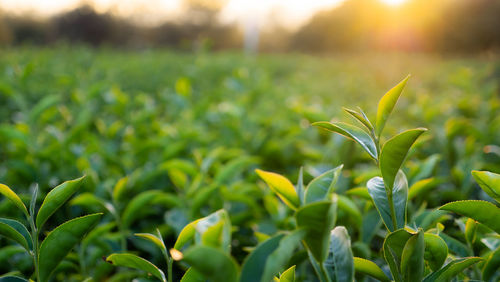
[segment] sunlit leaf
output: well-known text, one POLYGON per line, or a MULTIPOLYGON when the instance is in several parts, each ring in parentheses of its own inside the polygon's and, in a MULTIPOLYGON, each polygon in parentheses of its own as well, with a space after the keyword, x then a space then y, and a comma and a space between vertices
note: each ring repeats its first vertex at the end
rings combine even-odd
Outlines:
POLYGON ((379 102, 377 112, 376 119, 376 123, 375 127, 377 136, 380 136, 382 131, 384 128, 387 121, 407 82, 410 76, 408 76, 394 87, 390 90, 383 96, 379 102))
POLYGON ((353 257, 354 261, 355 272, 360 273, 362 273, 370 276, 383 282, 387 282, 391 281, 380 268, 380 267, 371 261, 361 258, 357 257, 353 257))
POLYGON ((294 282, 295 280, 295 265, 284 271, 280 276, 279 281, 282 282, 294 282))
POLYGON ((345 111, 358 121, 370 132, 374 130, 373 126, 369 120, 364 114, 365 113, 360 113, 356 111, 347 108, 343 108, 344 110, 345 111))
POLYGON ((3 184, 0 184, 0 194, 4 195, 7 198, 11 201, 27 216, 29 216, 28 213, 28 211, 26 207, 17 194, 14 192, 7 186, 3 184))
POLYGON ((264 171, 256 168, 256 173, 267 183, 271 190, 279 196, 287 205, 293 209, 297 209, 300 205, 300 201, 298 196, 292 183, 285 177, 281 175, 275 173, 264 171))

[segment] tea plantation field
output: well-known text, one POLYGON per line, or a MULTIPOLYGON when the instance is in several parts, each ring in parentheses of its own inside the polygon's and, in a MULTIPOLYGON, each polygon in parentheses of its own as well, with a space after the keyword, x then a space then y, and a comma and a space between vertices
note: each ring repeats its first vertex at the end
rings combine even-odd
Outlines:
POLYGON ((0 50, 0 184, 0 274, 38 281, 202 281, 386 281, 459 281, 471 279, 493 281, 500 279, 500 207, 500 141, 500 59, 493 57, 456 58, 427 55, 376 54, 317 57, 295 54, 248 56, 235 53, 204 53, 192 54, 153 50, 136 52, 72 47, 38 49, 28 48, 0 50), (410 74, 408 82, 383 95, 410 74), (359 124, 343 107, 357 111, 359 124), (359 141, 360 145, 325 128, 359 141), (320 121, 334 121, 314 126, 310 124, 320 121), (362 107, 371 123, 358 111, 362 107), (396 134, 412 128, 423 128, 396 134))

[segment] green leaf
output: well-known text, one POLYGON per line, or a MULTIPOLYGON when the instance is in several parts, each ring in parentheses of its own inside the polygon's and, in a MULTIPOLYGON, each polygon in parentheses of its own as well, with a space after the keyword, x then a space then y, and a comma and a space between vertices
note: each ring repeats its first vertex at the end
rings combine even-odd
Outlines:
POLYGON ((424 258, 427 262, 432 271, 436 271, 440 269, 444 263, 448 255, 448 248, 446 242, 442 238, 437 235, 430 233, 425 233, 424 236, 425 245, 425 249, 424 258))
POLYGON ((293 232, 287 235, 280 241, 278 246, 269 256, 266 262, 264 270, 263 277, 262 281, 269 281, 280 271, 284 268, 293 256, 295 254, 295 250, 299 247, 301 240, 306 236, 306 231, 302 229, 298 229, 293 232))
POLYGON ((361 258, 357 257, 353 257, 354 261, 355 272, 357 272, 365 274, 370 276, 383 282, 389 282, 391 281, 380 268, 379 266, 378 266, 374 263, 368 260, 361 258))
POLYGON ((243 264, 241 274, 240 282, 269 281, 283 269, 294 254, 295 249, 299 246, 301 241, 305 235, 305 230, 299 229, 287 235, 283 234, 279 234, 266 240, 260 244, 248 255, 243 264))
POLYGON ((3 222, 0 222, 0 235, 12 240, 18 243, 22 246, 23 246, 28 252, 30 248, 24 236, 20 233, 13 227, 3 222))
MULTIPOLYGON (((269 257, 278 247, 281 241, 285 236, 284 234, 279 234, 273 237, 272 237, 261 243, 246 257, 241 270, 241 275, 240 282, 248 282, 261 281, 264 274, 264 270, 269 257)), ((270 275, 272 277, 276 272, 270 275)))
POLYGON ((423 281, 426 282, 443 282, 450 281, 454 277, 470 266, 482 260, 482 258, 476 257, 471 257, 467 258, 462 258, 453 260, 444 267, 438 271, 432 273, 426 277, 423 281))
POLYGON ((39 267, 40 282, 48 281, 49 277, 59 264, 75 245, 82 240, 86 233, 88 233, 99 221, 102 215, 103 214, 92 214, 70 220, 62 224, 49 233, 45 239, 40 245, 38 261, 39 267))
POLYGON ((238 266, 234 259, 219 249, 207 246, 197 245, 189 248, 183 255, 183 260, 208 279, 215 281, 222 281, 233 282, 238 281, 238 266))
POLYGON ((478 229, 478 223, 474 220, 470 218, 468 218, 465 225, 465 237, 468 242, 472 245, 474 243, 476 235, 477 227, 478 229))
POLYGON ((441 179, 433 178, 426 178, 428 179, 423 179, 416 182, 412 185, 410 186, 408 195, 408 199, 412 199, 419 195, 424 195, 431 189, 435 187, 443 182, 441 179))
POLYGON ((264 171, 259 169, 255 169, 256 173, 266 182, 272 191, 278 195, 281 199, 286 204, 291 208, 295 210, 300 206, 300 201, 298 196, 292 183, 285 177, 281 175, 275 173, 264 171))
POLYGON ((7 186, 3 184, 0 184, 0 194, 4 195, 7 198, 15 204, 25 215, 29 217, 28 211, 26 207, 17 194, 14 192, 7 186))
POLYGON ((39 188, 38 184, 35 184, 34 188, 32 192, 31 201, 30 199, 29 213, 32 218, 36 217, 35 216, 35 213, 36 203, 38 196, 39 188))
POLYGON ((397 229, 405 227, 406 221, 406 209, 408 194, 408 184, 405 175, 401 170, 397 175, 394 187, 392 189, 393 202, 396 218, 396 226, 394 226, 391 214, 391 210, 383 179, 379 177, 375 177, 369 180, 367 184, 368 191, 373 200, 376 207, 387 229, 392 232, 397 229))
POLYGON ((338 205, 338 209, 344 211, 352 221, 353 222, 360 226, 362 222, 362 217, 361 213, 359 209, 353 201, 347 197, 342 195, 338 195, 337 197, 338 197, 337 203, 338 205))
POLYGON ((303 181, 303 167, 301 167, 299 171, 298 182, 296 186, 296 191, 299 197, 300 205, 304 204, 305 194, 305 189, 303 181))
POLYGON ((26 279, 14 276, 3 276, 5 277, 0 277, 0 282, 28 282, 28 280, 26 280, 26 279))
POLYGON ((358 121, 370 132, 374 130, 373 126, 369 120, 363 112, 360 113, 356 111, 347 108, 343 108, 344 110, 345 111, 358 121))
POLYGON ((317 202, 303 206, 296 212, 295 216, 298 228, 304 228, 307 232, 304 239, 304 243, 315 259, 321 263, 325 261, 327 257, 329 249, 330 233, 335 224, 336 218, 337 201, 335 196, 333 201, 329 201, 317 202))
POLYGON ((383 96, 379 102, 377 112, 376 119, 376 123, 375 127, 377 136, 380 136, 390 115, 404 88, 410 76, 408 76, 394 87, 390 90, 383 96))
MULTIPOLYGON (((270 255, 277 249, 281 241, 285 236, 284 234, 279 234, 275 236, 268 239, 260 244, 247 256, 242 265, 240 282, 246 282, 263 281, 262 277, 263 277, 266 264, 270 255)), ((274 272, 270 277, 274 276, 274 272)), ((269 279, 265 281, 269 281, 269 279)))
POLYGON ((23 224, 15 220, 10 219, 0 218, 0 235, 2 235, 17 242, 23 246, 28 251, 32 249, 32 238, 30 234, 26 228, 23 224), (17 236, 21 234, 21 237, 17 236))
POLYGON ((383 248, 384 257, 388 264, 394 279, 396 282, 403 281, 403 276, 401 276, 401 269, 400 269, 403 252, 405 246, 407 241, 411 238, 413 234, 404 229, 399 229, 387 235, 384 241, 383 248))
POLYGON ((229 216, 225 210, 221 209, 203 218, 194 221, 185 226, 179 235, 174 246, 174 249, 180 249, 193 238, 198 243, 214 242, 214 240, 218 242, 223 251, 229 253, 231 242, 231 224, 229 216), (212 231, 218 231, 210 228, 219 225, 222 233, 212 231), (204 237, 204 233, 209 232, 209 237, 216 237, 214 238, 204 237))
POLYGON ((343 167, 341 164, 340 166, 328 171, 313 179, 308 185, 305 192, 305 204, 309 204, 318 201, 327 200, 334 191, 334 187, 337 181, 343 167))
POLYGON ((100 211, 108 211, 108 206, 110 205, 106 205, 105 201, 99 198, 93 194, 91 193, 86 192, 78 195, 73 198, 69 203, 72 205, 79 205, 92 209, 92 208, 96 208, 100 211))
POLYGON ((499 271, 500 267, 500 248, 498 248, 488 256, 485 263, 482 271, 483 279, 483 280, 488 281, 493 281, 496 275, 498 280, 499 271))
POLYGON ((129 182, 129 177, 127 176, 124 177, 118 180, 113 189, 112 196, 115 201, 118 202, 122 199, 126 191, 128 180, 129 182))
POLYGON ((457 201, 446 204, 440 207, 439 209, 444 210, 451 211, 459 214, 473 219, 485 225, 500 234, 500 220, 498 220, 500 217, 500 209, 493 204, 485 201, 475 200, 466 200, 462 201, 457 201))
POLYGON ((174 206, 178 205, 178 200, 176 196, 157 190, 151 190, 140 193, 136 196, 128 203, 123 212, 122 217, 122 223, 125 228, 129 228, 131 224, 141 216, 145 210, 150 210, 150 208, 146 209, 143 207, 150 205, 156 204, 160 204, 168 206, 174 206))
POLYGON ((414 281, 421 281, 423 277, 424 273, 424 255, 425 245, 424 236, 424 232, 421 228, 417 234, 411 236, 406 243, 403 250, 401 257, 401 271, 404 280, 409 282, 414 281))
POLYGON ((331 246, 333 257, 334 266, 336 281, 354 281, 354 267, 353 254, 351 248, 351 243, 350 238, 347 231, 345 227, 341 226, 336 226, 331 232, 331 246))
POLYGON ((371 200, 371 197, 366 187, 356 187, 346 191, 345 193, 350 196, 357 196, 364 199, 369 200, 371 200))
POLYGON ((295 280, 295 270, 296 266, 295 265, 284 271, 280 276, 279 281, 282 282, 294 282, 295 280))
POLYGON ((162 281, 167 281, 164 274, 160 269, 150 262, 138 256, 132 254, 124 253, 122 254, 113 254, 107 257, 106 261, 111 263, 116 266, 126 267, 141 270, 146 272, 156 277, 162 281))
POLYGON ((50 191, 45 198, 38 212, 36 219, 36 224, 39 231, 43 225, 53 213, 63 205, 80 187, 82 183, 85 176, 81 177, 73 180, 67 181, 59 185, 50 191))
POLYGON ((405 131, 393 137, 386 142, 383 147, 381 151, 380 158, 380 168, 385 185, 389 191, 393 187, 395 178, 403 163, 409 150, 418 137, 424 132, 428 130, 424 128, 418 128, 405 131))
POLYGON ((493 173, 488 171, 472 171, 472 174, 476 181, 485 193, 486 193, 491 197, 497 202, 500 203, 500 174, 493 173))
POLYGON ((162 239, 152 234, 146 233, 135 233, 134 235, 141 238, 145 239, 151 242, 157 246, 162 252, 167 253, 167 249, 162 239))
POLYGON ((375 143, 371 137, 365 131, 360 128, 353 125, 348 124, 341 122, 332 122, 334 123, 326 122, 316 122, 311 124, 312 125, 337 133, 346 137, 353 140, 362 146, 362 147, 374 160, 378 159, 377 149, 375 143))
POLYGON ((448 247, 448 250, 455 254, 456 254, 463 257, 471 255, 471 253, 469 249, 465 244, 458 240, 450 236, 449 236, 443 232, 440 232, 438 235, 445 241, 448 247))
POLYGON ((206 280, 201 273, 200 273, 191 267, 186 271, 186 272, 181 279, 181 282, 206 282, 206 280))

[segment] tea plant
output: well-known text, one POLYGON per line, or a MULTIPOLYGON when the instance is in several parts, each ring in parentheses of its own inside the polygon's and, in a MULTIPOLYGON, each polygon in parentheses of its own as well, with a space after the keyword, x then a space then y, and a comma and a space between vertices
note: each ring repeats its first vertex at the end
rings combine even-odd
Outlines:
MULTIPOLYGON (((36 213, 36 204, 38 193, 38 187, 36 187, 33 193, 28 210, 17 194, 4 184, 0 184, 0 193, 10 200, 13 204, 23 212, 29 225, 28 226, 17 220, 4 218, 0 218, 0 234, 20 244, 33 259, 34 271, 33 276, 38 281, 43 282, 48 281, 57 267, 70 251, 76 245, 84 238, 85 234, 92 230, 99 221, 101 217, 101 213, 92 214, 76 218, 68 221, 56 227, 42 240, 40 240, 44 225, 47 221, 80 187, 84 177, 64 182, 50 191, 44 199, 38 211, 36 213)), ((8 276, 2 279, 10 279, 13 281, 29 281, 23 278, 12 276, 8 276)))
MULTIPOLYGON (((481 258, 473 257, 454 259, 443 267, 448 254, 448 248, 446 242, 437 235, 431 232, 425 232, 422 228, 414 229, 407 225, 408 182, 405 174, 401 168, 410 149, 417 139, 427 129, 421 128, 408 130, 398 134, 381 143, 381 135, 386 123, 394 108, 409 78, 407 77, 383 96, 378 105, 375 125, 374 126, 361 109, 359 112, 348 109, 344 110, 361 124, 363 128, 341 122, 315 122, 313 125, 342 135, 354 140, 368 153, 378 166, 382 177, 377 176, 370 179, 367 184, 367 190, 385 226, 389 233, 385 237, 383 248, 383 256, 395 281, 443 281, 448 280, 457 275, 463 270, 473 264, 479 262, 481 258)), ((362 259, 356 261, 356 269, 367 274, 382 273, 376 266, 362 259)), ((379 279, 385 280, 389 279, 381 275, 379 279)))

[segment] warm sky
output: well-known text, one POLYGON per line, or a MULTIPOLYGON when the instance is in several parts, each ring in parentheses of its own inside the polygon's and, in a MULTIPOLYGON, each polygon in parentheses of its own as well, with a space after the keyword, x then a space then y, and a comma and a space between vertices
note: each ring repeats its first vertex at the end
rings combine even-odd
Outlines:
MULTIPOLYGON (((315 12, 323 8, 328 8, 337 5, 341 0, 228 0, 228 4, 223 11, 222 16, 229 20, 238 20, 243 21, 249 17, 266 18, 272 13, 288 23, 292 23, 298 24, 306 20, 315 12)), ((182 9, 181 0, 147 0, 143 1, 137 0, 86 0, 85 3, 94 3, 97 10, 104 11, 113 8, 123 15, 140 14, 149 18, 160 18, 167 15, 175 15, 176 11, 182 9)), ((61 11, 67 10, 76 6, 85 1, 79 0, 0 0, 0 8, 12 12, 30 12, 43 15, 49 15, 61 11)))
MULTIPOLYGON (((88 3, 93 4, 100 11, 105 11, 112 9, 122 15, 127 16, 135 15, 141 21, 154 23, 156 21, 161 21, 166 16, 175 16, 178 11, 182 10, 182 0, 0 0, 0 9, 16 13, 28 12, 45 16, 62 11, 71 9, 83 3, 88 3)), ((289 24, 288 26, 299 25, 305 21, 312 15, 319 10, 336 6, 343 0, 229 0, 222 13, 222 18, 230 21, 235 20, 243 23, 248 20, 262 22, 270 19, 277 20, 289 24)), ((406 0, 380 0, 390 5, 396 5, 406 0)))

